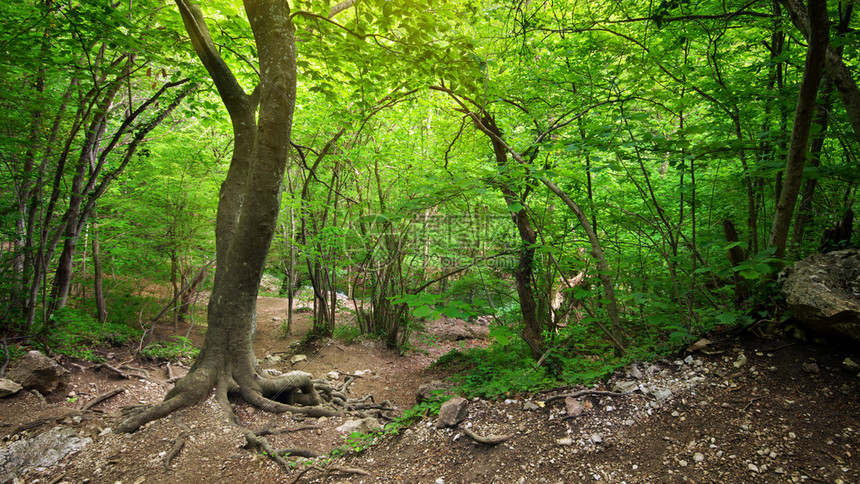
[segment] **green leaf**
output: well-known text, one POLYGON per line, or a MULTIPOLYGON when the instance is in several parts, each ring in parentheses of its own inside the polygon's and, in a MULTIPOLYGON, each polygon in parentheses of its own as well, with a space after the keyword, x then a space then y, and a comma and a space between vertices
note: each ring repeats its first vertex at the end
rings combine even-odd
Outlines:
POLYGON ((434 313, 433 309, 426 305, 423 305, 416 308, 412 311, 413 316, 417 318, 425 318, 430 316, 434 313))

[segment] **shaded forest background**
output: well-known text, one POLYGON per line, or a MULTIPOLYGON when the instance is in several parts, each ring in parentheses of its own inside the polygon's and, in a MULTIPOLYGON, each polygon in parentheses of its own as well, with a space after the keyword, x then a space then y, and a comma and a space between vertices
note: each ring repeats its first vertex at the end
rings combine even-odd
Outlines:
MULTIPOLYGON (((299 84, 277 234, 268 258, 265 294, 312 301, 314 328, 310 337, 378 337, 403 350, 428 318, 489 316, 494 347, 451 356, 486 365, 487 372, 516 374, 503 382, 532 390, 557 380, 586 381, 635 358, 646 358, 689 343, 711 330, 786 320, 775 277, 785 265, 817 251, 854 246, 860 103, 856 1, 802 3, 797 0, 601 2, 345 2, 331 6, 294 2, 299 84)), ((233 128, 210 78, 195 57, 175 4, 156 0, 121 2, 40 0, 0 5, 0 61, 4 82, 0 89, 0 332, 7 356, 35 347, 93 360, 104 344, 131 345, 154 356, 194 351, 183 336, 189 324, 206 325, 205 302, 214 270, 216 195, 233 156, 233 128), (151 340, 155 326, 173 325, 179 337, 166 343, 151 340)), ((267 76, 256 69, 256 45, 240 4, 216 0, 202 5, 214 44, 248 94, 267 76)))

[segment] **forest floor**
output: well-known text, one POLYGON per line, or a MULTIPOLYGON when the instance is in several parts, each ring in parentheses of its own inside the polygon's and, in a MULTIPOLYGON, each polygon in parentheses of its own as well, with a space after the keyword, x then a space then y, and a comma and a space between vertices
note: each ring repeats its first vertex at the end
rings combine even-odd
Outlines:
MULTIPOLYGON (((306 459, 292 460, 294 466, 286 473, 268 457, 242 449, 246 439, 239 429, 229 426, 212 398, 145 426, 134 434, 117 434, 110 431, 120 421, 119 410, 128 405, 159 402, 170 386, 167 373, 182 374, 181 367, 129 360, 129 350, 106 354, 110 365, 127 369, 128 380, 84 362, 62 362, 72 371, 70 393, 41 399, 26 391, 0 400, 0 450, 59 426, 93 441, 55 466, 25 470, 15 478, 19 482, 40 483, 297 482, 543 483, 570 482, 642 483, 691 482, 860 482, 860 374, 842 368, 846 357, 860 362, 860 351, 801 341, 764 338, 748 335, 709 345, 701 351, 629 366, 595 388, 570 388, 494 401, 472 398, 465 422, 458 428, 436 429, 434 418, 421 419, 397 435, 382 436, 377 444, 359 453, 347 452, 331 461, 326 474, 306 459), (504 435, 510 438, 496 445, 479 444, 465 434, 463 427, 482 435, 504 435), (84 412, 76 410, 81 403, 118 387, 125 390, 84 412), (620 389, 635 390, 620 397, 596 393, 620 389), (566 413, 568 404, 584 411, 575 419, 566 413), (568 400, 556 397, 586 390, 590 392, 568 400)), ((420 384, 450 376, 429 364, 450 349, 486 345, 486 327, 455 320, 435 322, 413 338, 415 349, 404 356, 373 340, 347 344, 331 340, 305 352, 308 360, 289 367, 295 344, 308 330, 307 313, 295 315, 293 334, 286 338, 280 327, 286 311, 286 300, 260 297, 255 351, 265 367, 286 371, 297 368, 320 378, 332 371, 360 376, 350 388, 350 396, 374 395, 375 401, 390 400, 402 410, 412 407, 420 384), (269 354, 281 357, 281 361, 264 360, 269 354)), ((256 430, 268 427, 285 431, 267 437, 273 449, 302 447, 323 455, 345 444, 345 435, 336 429, 351 417, 313 418, 268 414, 237 400, 234 407, 243 424, 256 430)), ((194 330, 192 340, 199 345, 203 334, 194 330)), ((4 463, 0 457, 0 482, 4 463)))

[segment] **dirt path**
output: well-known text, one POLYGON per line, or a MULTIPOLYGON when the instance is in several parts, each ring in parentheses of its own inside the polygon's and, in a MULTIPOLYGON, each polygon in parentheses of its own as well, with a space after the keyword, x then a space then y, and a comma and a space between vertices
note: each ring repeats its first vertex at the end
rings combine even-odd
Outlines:
MULTIPOLYGON (((860 407, 860 376, 841 369, 845 357, 860 361, 859 353, 808 343, 751 339, 717 344, 684 360, 666 360, 632 367, 598 389, 611 391, 615 382, 635 392, 621 397, 586 395, 576 399, 585 411, 577 418, 567 418, 564 399, 551 400, 557 393, 512 397, 505 401, 471 400, 464 426, 481 434, 506 434, 511 439, 495 446, 474 443, 461 429, 437 429, 430 417, 360 454, 336 459, 334 465, 361 469, 370 475, 335 473, 325 482, 801 482, 860 482, 860 407), (736 366, 742 353, 746 362, 736 366)), ((153 482, 288 482, 307 466, 299 461, 288 476, 267 457, 243 450, 244 435, 227 425, 212 399, 151 423, 132 435, 116 435, 108 429, 118 424, 120 407, 159 401, 169 388, 165 366, 128 363, 147 372, 128 380, 89 369, 82 371, 67 363, 72 372, 73 399, 59 396, 44 402, 26 392, 0 400, 0 470, 4 465, 2 449, 56 427, 69 428, 93 442, 52 467, 31 469, 19 477, 20 482, 94 482, 138 484, 153 482), (80 403, 117 387, 124 392, 94 407, 98 411, 76 416, 68 415, 80 403), (20 425, 42 419, 44 424, 16 433, 20 425), (164 459, 179 449, 167 468, 164 459)), ((351 387, 353 395, 373 394, 377 401, 392 400, 401 410, 411 407, 419 384, 445 376, 426 367, 448 349, 487 343, 480 337, 487 328, 450 321, 434 322, 416 341, 416 349, 404 357, 377 342, 365 341, 350 345, 330 341, 307 353, 308 360, 294 367, 321 376, 333 371, 348 375, 370 370, 351 387)), ((244 424, 253 429, 270 428, 293 430, 268 437, 273 448, 301 447, 323 454, 344 444, 344 435, 335 429, 350 417, 311 419, 260 412, 237 400, 236 411, 244 424)), ((284 371, 290 369, 291 344, 308 329, 307 313, 295 314, 294 334, 286 337, 280 327, 287 303, 279 298, 260 298, 256 347, 258 357, 276 354, 281 361, 264 360, 264 366, 284 371)), ((314 469, 301 476, 300 482, 322 482, 323 474, 314 469)), ((115 355, 113 365, 123 364, 121 355, 115 355)))

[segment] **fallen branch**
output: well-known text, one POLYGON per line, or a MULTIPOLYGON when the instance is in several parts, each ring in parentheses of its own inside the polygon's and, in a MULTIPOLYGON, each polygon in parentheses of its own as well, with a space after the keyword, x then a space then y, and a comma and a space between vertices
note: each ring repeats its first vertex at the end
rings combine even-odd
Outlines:
POLYGON ((571 398, 577 398, 583 396, 606 396, 615 397, 628 395, 638 390, 638 389, 623 392, 600 391, 596 390, 585 390, 568 394, 557 395, 550 397, 545 401, 546 403, 570 397, 571 398))
POLYGON ((504 442, 510 439, 514 434, 502 435, 495 435, 483 436, 463 427, 459 428, 469 437, 473 440, 479 443, 489 445, 496 445, 504 442))
POLYGON ((314 465, 306 468, 299 472, 293 480, 289 481, 289 484, 296 484, 304 475, 306 473, 312 470, 321 471, 323 474, 320 481, 325 482, 329 475, 329 474, 333 473, 355 474, 367 476, 371 475, 369 472, 359 468, 351 467, 330 465, 324 468, 314 465))
POLYGON ((130 379, 129 374, 117 368, 105 363, 96 365, 91 368, 96 371, 101 370, 107 370, 112 373, 124 379, 130 379))
POLYGON ((89 410, 96 405, 112 397, 121 393, 126 390, 124 388, 120 387, 97 396, 85 404, 81 405, 80 410, 86 411, 89 410))

